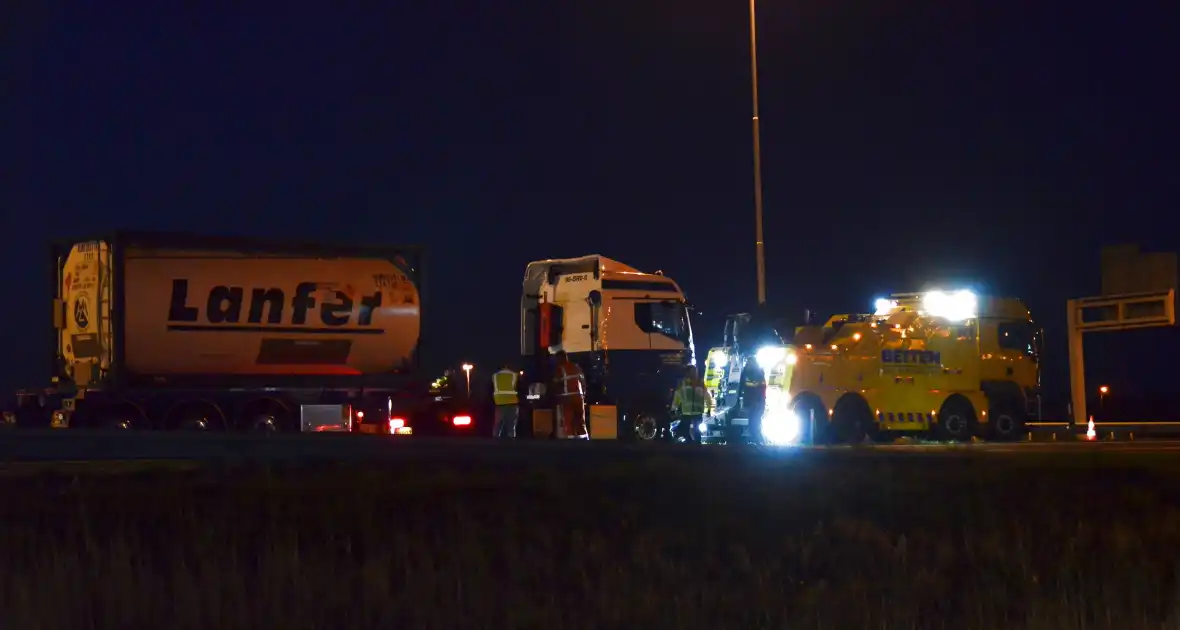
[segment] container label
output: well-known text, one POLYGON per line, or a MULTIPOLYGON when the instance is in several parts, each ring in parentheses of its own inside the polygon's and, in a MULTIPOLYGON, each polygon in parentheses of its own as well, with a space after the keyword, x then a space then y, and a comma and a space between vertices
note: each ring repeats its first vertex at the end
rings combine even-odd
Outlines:
POLYGON ((282 288, 218 285, 211 288, 205 296, 189 296, 189 279, 173 279, 168 316, 168 329, 172 331, 209 331, 270 332, 320 334, 336 332, 354 334, 383 334, 384 330, 371 327, 374 310, 381 307, 383 295, 380 289, 371 294, 359 294, 351 287, 341 287, 335 284, 306 281, 299 283, 290 297, 282 288))

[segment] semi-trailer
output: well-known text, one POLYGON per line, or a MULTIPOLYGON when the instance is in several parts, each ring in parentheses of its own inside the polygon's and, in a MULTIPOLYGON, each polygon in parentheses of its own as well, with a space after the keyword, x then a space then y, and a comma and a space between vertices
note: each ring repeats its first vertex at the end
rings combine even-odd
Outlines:
POLYGON ((120 233, 56 244, 51 247, 53 278, 51 351, 54 369, 49 387, 26 400, 8 420, 57 427, 270 431, 353 431, 404 434, 471 426, 471 415, 452 401, 441 404, 431 396, 421 370, 422 304, 422 251, 412 246, 323 245, 248 238, 197 236, 182 233, 120 233))

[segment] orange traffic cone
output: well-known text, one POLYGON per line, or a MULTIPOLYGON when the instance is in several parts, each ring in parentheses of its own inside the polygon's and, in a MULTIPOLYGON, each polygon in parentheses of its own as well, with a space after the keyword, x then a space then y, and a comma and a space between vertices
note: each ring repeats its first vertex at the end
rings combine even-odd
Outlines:
POLYGON ((1087 433, 1086 434, 1087 440, 1093 441, 1097 439, 1097 435, 1094 421, 1092 416, 1089 417, 1087 433))

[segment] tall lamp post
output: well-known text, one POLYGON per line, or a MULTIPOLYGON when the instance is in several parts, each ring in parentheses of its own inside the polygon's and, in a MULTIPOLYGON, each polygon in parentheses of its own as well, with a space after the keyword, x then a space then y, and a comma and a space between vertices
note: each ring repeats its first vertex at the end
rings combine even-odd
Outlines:
POLYGON ((758 303, 760 307, 767 303, 765 269, 763 223, 763 201, 760 150, 760 128, 758 83, 755 0, 749 0, 751 67, 751 83, 753 106, 752 126, 753 140, 754 189, 756 231, 756 254, 758 303))
POLYGON ((470 399, 471 397, 471 371, 474 366, 469 363, 464 363, 460 368, 465 372, 466 380, 467 397, 470 399))

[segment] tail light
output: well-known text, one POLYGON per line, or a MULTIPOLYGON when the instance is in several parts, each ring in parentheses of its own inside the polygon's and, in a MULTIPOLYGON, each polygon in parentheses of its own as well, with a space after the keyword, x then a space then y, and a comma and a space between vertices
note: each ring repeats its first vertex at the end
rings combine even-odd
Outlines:
POLYGON ((397 429, 405 428, 406 424, 406 419, 398 417, 394 417, 389 419, 389 428, 391 433, 396 432, 397 429))
POLYGON ((471 416, 467 415, 459 415, 454 417, 452 421, 454 426, 469 426, 472 424, 472 420, 471 416))
POLYGON ((356 414, 356 418, 359 420, 363 420, 364 415, 364 411, 357 411, 356 414))

